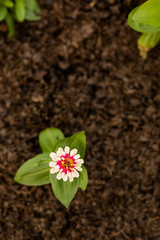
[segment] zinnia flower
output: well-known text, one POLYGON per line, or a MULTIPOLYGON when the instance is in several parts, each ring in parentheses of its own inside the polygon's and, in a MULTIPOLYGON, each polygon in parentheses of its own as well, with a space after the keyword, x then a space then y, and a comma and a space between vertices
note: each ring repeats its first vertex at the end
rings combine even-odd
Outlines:
POLYGON ((49 166, 51 167, 50 173, 53 174, 57 173, 57 175, 56 177, 58 180, 63 179, 63 181, 67 181, 68 177, 70 182, 72 182, 75 176, 77 179, 79 176, 79 171, 82 171, 81 165, 85 162, 84 161, 83 159, 80 159, 80 155, 76 153, 78 152, 77 149, 74 149, 70 150, 70 149, 67 145, 64 149, 64 151, 60 146, 57 151, 56 153, 52 152, 51 151, 50 156, 52 160, 53 161, 49 162, 49 166))

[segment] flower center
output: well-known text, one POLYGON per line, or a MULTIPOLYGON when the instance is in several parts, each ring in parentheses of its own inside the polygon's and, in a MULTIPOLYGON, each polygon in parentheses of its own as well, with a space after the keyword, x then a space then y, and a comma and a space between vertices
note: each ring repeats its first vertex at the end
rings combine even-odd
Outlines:
POLYGON ((72 159, 68 157, 66 159, 62 160, 61 164, 63 168, 67 170, 72 168, 74 165, 74 163, 72 159))
POLYGON ((60 170, 66 174, 68 173, 66 172, 72 172, 74 169, 76 163, 74 157, 69 155, 70 154, 67 154, 63 155, 59 158, 61 158, 58 162, 57 160, 57 165, 58 165, 60 170))

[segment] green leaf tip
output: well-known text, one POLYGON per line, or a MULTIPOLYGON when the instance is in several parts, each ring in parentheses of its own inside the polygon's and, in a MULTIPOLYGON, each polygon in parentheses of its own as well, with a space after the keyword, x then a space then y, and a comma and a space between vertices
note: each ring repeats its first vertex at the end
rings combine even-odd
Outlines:
POLYGON ((49 156, 49 154, 40 154, 35 157, 23 163, 19 169, 18 170, 14 178, 15 181, 21 184, 32 186, 38 186, 50 183, 49 173, 50 167, 49 168, 49 163, 51 160, 49 156))
POLYGON ((48 152, 52 152, 52 150, 53 150, 55 146, 58 141, 64 138, 64 134, 63 133, 60 129, 56 128, 46 128, 46 129, 40 132, 39 137, 39 143, 42 150, 42 152, 46 153, 48 152))
POLYGON ((160 1, 158 0, 148 0, 139 6, 137 10, 134 14, 132 18, 135 21, 139 23, 143 23, 154 26, 160 27, 160 1))
POLYGON ((39 14, 40 12, 40 8, 38 2, 38 0, 0 0, 0 22, 4 20, 5 21, 6 21, 8 28, 8 39, 12 38, 15 34, 14 25, 14 20, 18 21, 19 22, 23 22, 24 20, 35 21, 40 20, 41 18, 39 14))
POLYGON ((76 148, 78 150, 78 154, 79 153, 81 158, 84 158, 86 147, 86 140, 85 131, 81 131, 81 132, 76 133, 70 137, 62 139, 63 140, 58 141, 54 148, 53 152, 56 152, 60 147, 64 149, 66 147, 64 146, 68 146, 71 150, 72 149, 76 148))
POLYGON ((68 179, 65 183, 63 180, 59 180, 56 178, 56 174, 50 174, 50 179, 52 187, 53 192, 57 199, 67 208, 68 208, 78 189, 79 185, 79 178, 75 178, 73 182, 70 182, 68 179))
POLYGON ((88 176, 87 171, 84 165, 82 167, 82 172, 80 172, 80 178, 79 176, 80 179, 79 186, 84 192, 86 190, 88 182, 88 176))
POLYGON ((134 16, 135 14, 138 10, 140 6, 139 6, 135 8, 129 13, 128 18, 128 20, 127 20, 130 27, 136 31, 138 32, 147 33, 151 33, 155 32, 160 31, 160 27, 158 26, 150 25, 145 22, 141 23, 143 22, 139 22, 135 20, 134 16))

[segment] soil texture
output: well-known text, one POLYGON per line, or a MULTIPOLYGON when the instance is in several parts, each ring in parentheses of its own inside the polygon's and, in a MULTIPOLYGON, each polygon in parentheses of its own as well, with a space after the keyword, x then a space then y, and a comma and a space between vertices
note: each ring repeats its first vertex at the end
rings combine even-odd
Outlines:
POLYGON ((131 9, 138 5, 139 1, 123 0, 40 0, 42 20, 37 22, 16 23, 16 36, 10 40, 6 40, 6 33, 0 30, 0 175, 1 208, 0 219, 1 224, 0 239, 5 240, 125 240, 160 240, 160 53, 160 45, 150 52, 146 60, 142 60, 139 56, 136 43, 139 34, 130 29, 126 20, 131 9), (79 190, 69 208, 65 209, 52 194, 51 186, 34 187, 24 186, 14 182, 13 178, 20 165, 40 152, 38 141, 39 132, 48 127, 56 127, 61 129, 66 137, 85 129, 87 138, 87 149, 85 159, 85 163, 89 176, 89 183, 86 192, 79 190))

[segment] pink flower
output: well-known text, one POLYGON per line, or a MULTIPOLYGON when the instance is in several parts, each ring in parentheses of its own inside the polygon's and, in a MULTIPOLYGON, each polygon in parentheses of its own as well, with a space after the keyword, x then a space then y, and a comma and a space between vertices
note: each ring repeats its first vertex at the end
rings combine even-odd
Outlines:
POLYGON ((57 175, 56 177, 58 180, 63 179, 63 181, 67 181, 68 177, 69 179, 69 181, 72 182, 75 176, 77 179, 79 176, 79 171, 82 171, 81 165, 85 162, 84 161, 83 159, 80 159, 80 155, 76 153, 78 152, 77 149, 74 149, 70 150, 70 149, 67 145, 64 149, 64 151, 60 146, 57 151, 56 153, 52 152, 51 151, 50 156, 52 160, 53 161, 49 162, 49 166, 51 167, 50 173, 52 174, 57 173, 57 175))

